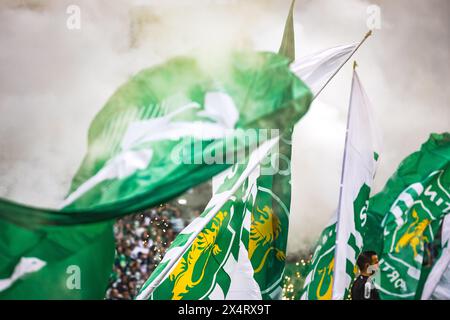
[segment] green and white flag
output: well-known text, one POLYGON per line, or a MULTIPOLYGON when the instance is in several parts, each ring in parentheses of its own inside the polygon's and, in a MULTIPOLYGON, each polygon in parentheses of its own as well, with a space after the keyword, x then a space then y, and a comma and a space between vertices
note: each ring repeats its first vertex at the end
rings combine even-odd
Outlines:
POLYGON ((240 52, 231 54, 226 61, 205 67, 199 60, 189 57, 175 58, 164 64, 140 72, 118 90, 91 123, 88 136, 88 152, 72 183, 71 189, 60 210, 30 208, 4 200, 0 200, 0 280, 4 284, 0 289, 0 298, 7 299, 101 299, 104 295, 114 256, 114 242, 112 228, 114 218, 159 204, 208 179, 243 159, 262 142, 272 137, 272 129, 291 132, 293 126, 308 109, 312 94, 304 83, 289 70, 289 59, 274 53, 240 52))
MULTIPOLYGON (((179 57, 162 64, 142 71, 121 86, 96 116, 89 129, 87 153, 73 180, 69 191, 59 210, 28 207, 0 198, 0 299, 99 299, 103 298, 112 264, 114 251, 112 227, 115 218, 160 204, 227 169, 239 159, 246 159, 246 155, 271 136, 271 129, 280 130, 281 135, 289 136, 293 126, 307 111, 313 95, 308 87, 315 85, 315 79, 320 79, 322 88, 331 75, 321 76, 320 60, 316 61, 318 67, 306 85, 291 71, 292 46, 286 45, 280 54, 265 52, 234 52, 227 59, 211 65, 192 57, 179 57), (263 134, 251 135, 249 131, 263 134)), ((276 276, 269 276, 268 268, 261 268, 258 281, 269 285, 276 276)), ((280 198, 287 195, 285 184, 274 183, 280 190, 280 198)), ((293 26, 291 18, 286 25, 287 31, 293 26)), ((275 241, 284 242, 285 233, 275 241)), ((253 264, 260 253, 255 250, 253 264)), ((294 38, 287 33, 286 41, 294 38)), ((271 249, 268 258, 276 251, 271 249)))
MULTIPOLYGON (((239 188, 231 196, 226 190, 234 189, 233 180, 226 181, 219 187, 220 193, 216 193, 200 218, 187 227, 175 241, 163 261, 148 280, 138 295, 138 299, 277 299, 281 298, 287 241, 290 200, 290 165, 291 145, 285 141, 290 139, 290 134, 286 133, 280 143, 278 160, 283 159, 288 161, 288 168, 271 174, 260 174, 261 169, 269 169, 263 165, 256 168, 252 174, 247 173, 248 177, 236 166, 230 171, 235 172, 234 179, 246 179, 243 187, 239 188), (224 194, 229 197, 223 206, 214 210, 218 213, 211 213, 211 205, 216 203, 216 199, 224 194), (206 236, 211 234, 213 230, 219 235, 201 249, 206 236), (237 239, 225 236, 231 228, 239 235, 237 239), (198 261, 193 257, 198 257, 201 268, 190 267, 190 261, 198 261), (233 254, 225 255, 220 248, 231 246, 233 254), (187 236, 191 237, 190 241, 185 240, 187 236), (233 212, 231 218, 229 212, 233 212)), ((320 57, 305 59, 305 65, 298 63, 291 64, 291 71, 294 65, 299 71, 297 75, 305 74, 309 81, 308 85, 320 90, 355 50, 356 46, 347 46, 319 53, 320 57)), ((280 52, 291 60, 295 59, 293 20, 293 1, 287 21, 280 52)), ((273 157, 264 159, 270 163, 273 157)), ((216 181, 221 179, 217 177, 212 181, 216 181)))
POLYGON ((138 206, 142 208, 145 202, 153 202, 152 195, 162 186, 170 186, 160 192, 167 199, 219 173, 234 163, 239 153, 255 149, 262 132, 266 138, 270 129, 281 130, 292 127, 306 111, 311 98, 309 89, 289 69, 289 61, 282 56, 271 53, 241 53, 232 53, 229 58, 213 66, 203 66, 200 61, 190 58, 179 58, 157 67, 142 71, 116 93, 96 117, 90 128, 88 152, 73 181, 70 192, 62 206, 71 209, 104 206, 114 203, 113 210, 122 202, 129 209, 138 206))
POLYGON ((445 217, 450 213, 450 133, 440 135, 432 134, 427 142, 421 146, 421 150, 410 155, 401 163, 397 171, 387 183, 383 191, 371 198, 369 206, 369 214, 370 222, 365 236, 372 241, 367 243, 367 248, 379 252, 380 264, 380 273, 374 284, 379 288, 381 299, 421 299, 423 284, 433 264, 433 255, 430 249, 434 242, 445 217))
POLYGON ((304 284, 304 290, 301 299, 310 300, 344 299, 354 276, 354 265, 363 245, 363 232, 367 219, 366 211, 370 192, 377 165, 379 140, 371 109, 372 108, 356 72, 354 70, 347 125, 347 131, 342 169, 341 184, 338 208, 329 224, 324 230, 321 235, 311 261, 311 265, 304 284))
MULTIPOLYGON (((246 163, 236 165, 213 178, 213 196, 202 215, 195 220, 178 235, 163 259, 141 290, 136 299, 271 299, 280 298, 286 250, 289 212, 283 202, 290 199, 290 185, 290 167, 280 174, 278 164, 280 153, 290 160, 290 147, 283 138, 277 153, 273 151, 275 144, 279 147, 279 137, 263 145, 250 155, 246 163), (274 189, 284 194, 281 198, 272 193, 274 189), (284 208, 283 212, 278 213, 278 208, 284 208), (279 188, 273 188, 275 183, 279 188)), ((291 60, 295 57, 293 42, 293 0, 286 25, 280 52, 291 60)), ((290 137, 291 131, 283 136, 290 137)))
MULTIPOLYGON (((12 299, 16 300, 27 299, 103 299, 111 271, 114 257, 115 242, 112 227, 112 221, 70 226, 49 226, 37 225, 33 228, 23 227, 0 219, 0 299, 12 299)), ((11 211, 16 213, 21 211, 11 211)))

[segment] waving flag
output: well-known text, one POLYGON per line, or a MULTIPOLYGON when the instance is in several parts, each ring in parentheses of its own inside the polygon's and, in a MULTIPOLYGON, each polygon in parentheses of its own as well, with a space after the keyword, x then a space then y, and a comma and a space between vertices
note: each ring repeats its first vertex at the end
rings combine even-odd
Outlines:
POLYGON ((288 61, 279 55, 268 53, 236 53, 216 70, 203 68, 200 61, 188 58, 175 59, 162 66, 143 71, 118 90, 94 120, 89 131, 89 149, 81 167, 73 181, 70 194, 64 204, 70 208, 90 207, 121 202, 136 206, 135 196, 140 197, 140 207, 147 197, 158 186, 170 184, 170 189, 165 190, 166 199, 203 181, 230 166, 235 153, 255 147, 255 142, 242 135, 240 130, 290 128, 306 110, 310 91, 288 70, 288 61), (228 141, 238 145, 234 148, 229 148, 228 141), (209 154, 216 163, 208 163, 209 154), (132 203, 126 199, 134 199, 132 203))
MULTIPOLYGON (((196 239, 187 244, 182 240, 176 239, 163 262, 146 283, 140 293, 137 299, 277 299, 281 297, 282 281, 284 270, 288 230, 290 199, 290 168, 275 172, 270 175, 261 175, 258 171, 265 166, 260 166, 252 175, 257 180, 251 180, 241 173, 241 178, 247 179, 245 185, 248 189, 238 189, 229 199, 215 216, 209 218, 207 227, 194 221, 179 237, 185 238, 184 234, 198 227, 196 239), (235 233, 240 235, 240 241, 233 238, 223 239, 219 236, 227 233, 231 225, 243 226, 238 230, 234 229, 235 233), (207 265, 198 263, 206 269, 201 270, 192 266, 195 257, 199 258, 208 256, 207 265), (234 247, 234 255, 225 256, 216 248, 234 247), (220 235, 207 242, 204 238, 214 232, 220 235), (209 248, 213 248, 212 255, 205 249, 199 247, 206 242, 209 248), (229 216, 229 211, 233 211, 233 216, 227 219, 225 213, 229 216), (188 286, 185 279, 190 279, 188 286)), ((334 50, 321 55, 321 59, 306 59, 305 63, 309 68, 300 64, 291 64, 291 71, 294 65, 299 71, 297 75, 305 74, 310 82, 308 85, 320 90, 355 51, 356 45, 350 50, 334 50), (335 62, 325 68, 320 65, 331 61, 335 62)), ((280 52, 291 60, 295 60, 293 18, 293 0, 287 20, 280 52)), ((291 147, 286 141, 292 137, 288 129, 280 144, 280 159, 290 161, 291 147)), ((225 190, 233 189, 231 185, 223 184, 225 190)), ((205 217, 210 213, 209 205, 204 213, 205 217)), ((211 201, 215 202, 216 194, 211 201)))
POLYGON ((375 173, 378 156, 378 139, 371 110, 371 106, 363 89, 356 71, 354 70, 348 117, 347 132, 342 170, 341 185, 338 208, 331 221, 321 234, 311 262, 310 268, 304 284, 304 292, 301 299, 314 300, 341 299, 345 298, 354 274, 354 265, 363 245, 363 232, 367 219, 366 211, 371 187, 375 173))
POLYGON ((243 164, 237 164, 213 179, 214 195, 201 216, 196 219, 177 236, 161 262, 143 287, 137 299, 180 299, 195 300, 202 299, 249 298, 262 298, 257 282, 253 279, 253 270, 251 266, 251 258, 249 242, 249 235, 253 229, 251 221, 255 202, 258 196, 259 183, 263 169, 261 163, 265 158, 270 160, 271 149, 278 143, 278 137, 265 143, 251 155, 247 163, 243 164))
MULTIPOLYGON (((308 86, 323 87, 333 74, 328 67, 309 71, 309 83, 305 84, 290 68, 293 57, 293 22, 292 5, 280 53, 234 52, 228 58, 212 66, 192 57, 179 57, 160 65, 142 71, 118 89, 94 119, 89 129, 87 153, 73 180, 69 191, 59 210, 26 207, 6 200, 0 200, 0 298, 83 299, 98 299, 103 297, 112 263, 114 244, 112 230, 113 219, 164 202, 227 169, 236 162, 247 163, 247 155, 269 138, 271 128, 279 131, 282 140, 289 140, 293 126, 307 111, 313 95, 308 86), (267 132, 249 136, 249 132, 267 132)), ((262 297, 275 297, 280 290, 287 234, 287 217, 275 216, 268 209, 287 215, 288 207, 278 210, 276 203, 273 208, 268 205, 257 206, 250 221, 255 227, 243 230, 241 240, 251 257, 250 262, 262 297), (273 228, 275 233, 264 238, 257 235, 259 228, 273 228), (271 274, 269 266, 273 266, 277 271, 271 274)), ((290 170, 283 177, 275 175, 272 179, 258 179, 259 198, 263 204, 271 194, 277 203, 288 204, 290 170)), ((290 159, 290 147, 281 146, 287 159, 290 159)), ((250 206, 252 198, 244 198, 240 201, 250 206)))
POLYGON ((101 221, 156 205, 209 178, 238 161, 265 139, 257 134, 248 136, 248 132, 259 133, 271 129, 293 128, 294 123, 307 111, 311 97, 310 91, 289 69, 289 62, 285 57, 270 53, 237 53, 231 55, 228 64, 222 64, 217 70, 203 69, 200 62, 191 58, 178 58, 156 67, 141 72, 120 88, 95 118, 89 130, 88 152, 74 179, 62 212, 47 210, 29 210, 25 207, 5 202, 0 203, 1 216, 22 225, 29 230, 2 220, 3 230, 14 230, 14 232, 1 232, 2 246, 22 241, 12 239, 34 239, 24 245, 4 250, 0 274, 5 279, 11 276, 23 257, 40 259, 45 265, 24 280, 16 281, 11 287, 0 292, 4 297, 81 298, 103 297, 98 293, 106 287, 109 272, 92 272, 96 267, 82 269, 81 290, 55 290, 55 295, 48 295, 37 290, 20 290, 36 280, 35 288, 47 281, 66 283, 66 269, 77 262, 76 256, 81 253, 80 248, 97 247, 95 257, 111 266, 113 257, 112 221, 101 222, 86 226, 75 226, 83 223, 101 221), (42 227, 43 224, 52 225, 74 224, 74 227, 42 227), (235 143, 232 148, 225 148, 230 140, 235 143), (98 280, 87 283, 92 274, 98 280), (60 260, 68 260, 59 267, 60 260), (220 159, 210 164, 210 159, 220 159))
MULTIPOLYGON (((421 150, 410 155, 401 163, 397 171, 387 183, 384 189, 370 200, 368 216, 370 220, 367 231, 366 237, 373 240, 367 243, 367 247, 379 253, 380 263, 380 275, 375 284, 379 287, 381 299, 420 299, 424 280, 435 262, 436 258, 433 253, 433 247, 438 233, 446 216, 450 213, 450 133, 444 134, 432 134, 427 142, 421 146, 421 150)), ((447 259, 445 255, 446 251, 442 247, 443 258, 447 259)))
MULTIPOLYGON (((145 284, 137 298, 142 299, 280 299, 281 295, 287 243, 290 197, 290 162, 291 148, 289 141, 293 130, 290 126, 280 140, 278 136, 275 141, 278 147, 277 152, 270 151, 273 146, 272 140, 262 146, 251 155, 246 164, 236 165, 213 179, 213 197, 201 217, 195 220, 177 237, 161 263, 145 284), (279 162, 281 158, 288 161, 286 169, 280 171, 279 162)), ((293 2, 291 6, 280 51, 284 55, 292 60, 294 56, 293 46, 293 2)))

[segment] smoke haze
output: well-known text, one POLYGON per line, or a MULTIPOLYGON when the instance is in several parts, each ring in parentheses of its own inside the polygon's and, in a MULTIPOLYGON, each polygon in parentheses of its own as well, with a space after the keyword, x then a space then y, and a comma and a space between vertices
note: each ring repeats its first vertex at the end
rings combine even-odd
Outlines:
MULTIPOLYGON (((140 1, 74 0, 67 1, 9 0, 0 3, 0 152, 0 197, 40 207, 56 207, 64 197, 72 177, 86 151, 87 130, 92 119, 118 87, 138 71, 177 55, 186 54, 203 55, 210 63, 230 48, 248 48, 274 51, 278 49, 290 1, 270 0, 249 1, 229 0, 140 1), (71 3, 81 8, 81 30, 69 30, 66 26, 68 15, 65 10, 71 3)), ((448 131, 450 127, 449 58, 450 41, 449 2, 445 0, 422 1, 418 0, 374 0, 370 2, 359 0, 303 0, 296 3, 295 21, 297 58, 336 45, 353 43, 360 40, 367 30, 368 5, 375 4, 381 7, 381 26, 356 55, 360 77, 371 100, 383 140, 383 147, 373 193, 379 191, 404 157, 418 149, 431 133, 448 131)), ((293 166, 293 195, 289 243, 290 253, 311 248, 336 207, 352 68, 350 62, 314 102, 309 112, 296 127, 294 135, 293 166)))

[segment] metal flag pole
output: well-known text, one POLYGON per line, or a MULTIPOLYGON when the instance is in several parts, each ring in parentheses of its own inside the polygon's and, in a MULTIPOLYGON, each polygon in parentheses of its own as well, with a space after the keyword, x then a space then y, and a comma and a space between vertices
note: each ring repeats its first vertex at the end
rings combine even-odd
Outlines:
POLYGON ((336 269, 338 253, 339 253, 340 241, 342 241, 339 231, 341 214, 342 200, 344 181, 348 145, 348 139, 350 123, 352 107, 353 93, 355 79, 355 75, 357 64, 354 60, 353 67, 353 72, 348 112, 347 116, 347 120, 344 150, 341 173, 338 206, 336 217, 336 239, 334 260, 333 271, 332 296, 333 300, 337 294, 335 286, 336 278, 336 269))
POLYGON ((352 57, 356 52, 362 45, 366 40, 368 37, 372 35, 372 30, 369 30, 365 35, 364 37, 351 53, 348 57, 339 67, 332 75, 318 92, 314 95, 313 100, 320 94, 323 90, 331 81, 342 68, 352 57))

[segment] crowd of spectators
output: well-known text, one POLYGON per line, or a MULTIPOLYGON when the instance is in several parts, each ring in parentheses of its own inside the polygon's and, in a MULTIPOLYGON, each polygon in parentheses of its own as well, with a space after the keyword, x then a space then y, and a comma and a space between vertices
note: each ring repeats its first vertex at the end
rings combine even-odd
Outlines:
POLYGON ((179 208, 169 205, 161 205, 161 206, 147 210, 141 213, 127 216, 117 221, 114 227, 114 231, 116 240, 116 251, 114 264, 108 289, 106 295, 106 299, 121 300, 133 299, 137 294, 139 290, 162 259, 165 253, 178 233, 185 227, 185 221, 181 216, 181 212, 179 208))

